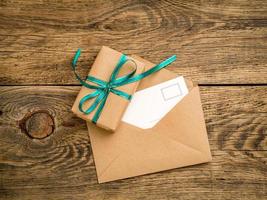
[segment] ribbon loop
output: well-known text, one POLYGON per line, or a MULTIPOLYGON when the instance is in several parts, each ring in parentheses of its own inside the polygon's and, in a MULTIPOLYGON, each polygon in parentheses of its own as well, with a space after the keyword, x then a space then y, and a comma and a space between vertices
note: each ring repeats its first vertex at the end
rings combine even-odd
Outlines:
POLYGON ((144 72, 140 74, 135 75, 137 69, 137 65, 134 60, 128 58, 126 55, 122 54, 115 68, 112 73, 108 82, 89 75, 84 81, 77 73, 76 70, 76 65, 79 57, 81 53, 81 49, 78 49, 73 59, 72 64, 72 68, 76 77, 81 84, 86 87, 90 89, 95 89, 92 93, 86 95, 80 100, 79 105, 79 110, 83 113, 87 115, 91 113, 97 108, 92 120, 95 124, 99 118, 105 104, 107 100, 109 93, 111 92, 119 96, 128 100, 131 100, 132 96, 123 91, 116 89, 118 87, 138 81, 164 68, 176 60, 176 56, 174 55, 165 60, 157 65, 144 72), (134 65, 134 69, 126 75, 119 77, 117 77, 120 71, 127 62, 132 62, 134 65), (84 110, 83 107, 85 103, 95 97, 95 101, 91 104, 87 110, 84 110), (86 81, 93 83, 93 84, 86 83, 86 81))

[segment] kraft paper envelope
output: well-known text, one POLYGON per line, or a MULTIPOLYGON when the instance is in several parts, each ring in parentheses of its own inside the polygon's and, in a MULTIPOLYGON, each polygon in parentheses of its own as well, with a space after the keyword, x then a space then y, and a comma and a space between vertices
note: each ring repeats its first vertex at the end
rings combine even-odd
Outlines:
MULTIPOLYGON (((210 161, 211 156, 201 103, 199 90, 198 86, 194 86, 190 80, 186 80, 187 85, 189 92, 178 104, 153 127, 149 129, 141 129, 123 122, 119 126, 115 132, 111 134, 107 131, 89 122, 87 123, 97 172, 98 182, 100 183, 157 172, 170 169, 193 165, 210 161)), ((158 72, 142 80, 139 85, 138 90, 141 90, 171 79, 176 78, 178 75, 165 69, 163 69, 158 72)), ((145 69, 146 70, 154 66, 153 64, 140 58, 134 57, 146 64, 145 69)))

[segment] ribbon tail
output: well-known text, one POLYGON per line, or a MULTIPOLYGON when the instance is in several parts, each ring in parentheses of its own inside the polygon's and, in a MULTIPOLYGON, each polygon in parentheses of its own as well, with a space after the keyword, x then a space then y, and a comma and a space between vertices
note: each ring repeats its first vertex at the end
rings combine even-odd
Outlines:
POLYGON ((81 53, 81 49, 79 48, 76 52, 72 62, 72 66, 73 70, 75 70, 78 59, 79 58, 81 53))
POLYGON ((99 118, 101 113, 102 113, 103 108, 106 102, 108 94, 105 94, 105 95, 102 99, 96 111, 94 116, 93 117, 92 121, 95 125, 96 124, 99 118))
POLYGON ((122 86, 123 85, 132 83, 140 80, 160 70, 164 68, 176 60, 176 55, 173 55, 162 62, 158 64, 146 71, 131 78, 130 78, 127 80, 123 82, 116 84, 116 87, 122 86))
POLYGON ((76 65, 81 54, 81 50, 80 48, 77 50, 72 62, 72 69, 78 81, 84 86, 91 89, 98 89, 99 87, 97 86, 91 85, 87 83, 80 77, 76 71, 76 65))

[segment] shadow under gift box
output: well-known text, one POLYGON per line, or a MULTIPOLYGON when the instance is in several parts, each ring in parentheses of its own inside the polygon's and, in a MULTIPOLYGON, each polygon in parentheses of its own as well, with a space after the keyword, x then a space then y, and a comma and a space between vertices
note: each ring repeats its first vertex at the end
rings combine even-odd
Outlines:
MULTIPOLYGON (((96 125, 107 130, 111 131, 115 131, 121 121, 123 115, 130 101, 111 92, 110 92, 107 98, 107 100, 101 113, 96 125)), ((121 53, 103 45, 95 60, 89 73, 89 75, 105 81, 109 81, 110 77, 121 57, 123 53, 121 53)), ((82 87, 73 105, 72 110, 77 116, 87 121, 92 121, 97 109, 95 109, 91 114, 85 114, 79 110, 79 103, 84 96, 93 92, 95 90, 83 86, 82 87)), ((129 62, 126 63, 120 71, 118 77, 120 77, 128 73, 133 70, 133 62, 129 61, 132 60, 136 63, 136 71, 135 75, 142 73, 144 70, 144 64, 136 59, 129 57, 128 56, 129 62)), ((117 89, 127 93, 127 94, 131 95, 135 92, 140 81, 131 83, 115 88, 117 89)), ((84 103, 83 108, 85 110, 89 108, 95 100, 95 98, 89 100, 84 103)), ((88 84, 94 84, 89 82, 88 82, 88 84)))
MULTIPOLYGON (((185 79, 189 92, 178 104, 153 127, 149 129, 142 129, 121 121, 116 131, 112 134, 105 130, 100 128, 89 122, 87 124, 95 162, 98 180, 99 183, 152 173, 170 169, 193 165, 210 161, 211 155, 200 97, 199 87, 193 84, 191 80, 185 79)), ((158 72, 147 77, 141 81, 138 87, 138 91, 142 90, 163 82, 177 77, 177 74, 165 69, 163 69, 158 72)), ((136 56, 132 56, 145 64, 145 71, 155 65, 136 56)))

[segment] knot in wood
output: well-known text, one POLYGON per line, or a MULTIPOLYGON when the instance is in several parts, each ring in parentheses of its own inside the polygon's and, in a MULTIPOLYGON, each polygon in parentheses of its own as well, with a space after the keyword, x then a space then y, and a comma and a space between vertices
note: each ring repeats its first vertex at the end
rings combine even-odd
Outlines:
POLYGON ((38 139, 42 139, 52 134, 54 130, 55 124, 54 126, 54 121, 52 117, 48 112, 42 111, 38 111, 33 113, 32 113, 27 116, 25 116, 20 125, 22 129, 26 132, 26 134, 32 138, 38 139))

